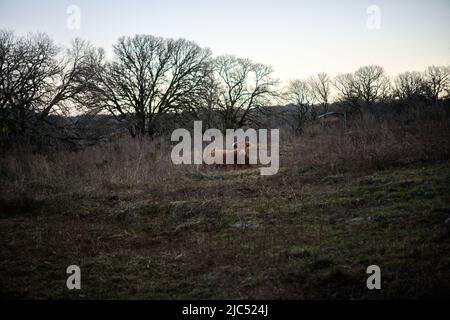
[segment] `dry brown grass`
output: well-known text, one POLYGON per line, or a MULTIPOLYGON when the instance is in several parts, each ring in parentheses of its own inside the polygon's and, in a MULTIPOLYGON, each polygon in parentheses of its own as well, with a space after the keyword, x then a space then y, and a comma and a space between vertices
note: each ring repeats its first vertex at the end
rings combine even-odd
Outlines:
POLYGON ((448 211, 449 173, 449 127, 446 117, 402 123, 378 123, 372 119, 352 124, 348 130, 310 128, 302 137, 292 137, 281 142, 281 170, 276 176, 262 177, 255 168, 222 169, 211 166, 174 166, 170 160, 170 145, 161 141, 137 140, 126 138, 106 145, 91 147, 79 152, 32 153, 30 148, 19 147, 0 158, 0 239, 4 245, 0 253, 0 296, 24 298, 122 299, 215 298, 298 298, 359 299, 434 297, 448 296, 448 236, 448 211), (365 268, 374 262, 383 266, 383 290, 369 292, 365 287, 365 268), (65 268, 71 264, 79 264, 83 271, 83 292, 66 291, 65 268), (352 223, 353 218, 363 219, 352 223))
POLYGON ((383 169, 393 166, 406 164, 421 161, 436 161, 448 159, 450 154, 450 125, 447 118, 436 120, 417 120, 411 123, 403 124, 388 121, 380 122, 368 116, 364 120, 352 123, 348 129, 311 128, 302 136, 288 141, 283 149, 281 158, 283 166, 296 166, 322 168, 333 171, 355 171, 378 169, 383 169))
MULTIPOLYGON (((55 199, 60 195, 66 197, 81 197, 93 194, 103 195, 118 189, 125 189, 132 193, 145 188, 158 192, 165 189, 168 181, 173 181, 187 174, 208 175, 211 171, 220 170, 213 166, 174 166, 170 159, 170 144, 161 140, 124 138, 104 145, 89 147, 82 151, 76 152, 60 151, 49 154, 32 153, 30 147, 19 146, 0 158, 0 174, 2 202, 10 203, 9 207, 26 200, 31 202, 28 206, 33 206, 35 201, 49 197, 55 199)), ((348 129, 311 127, 301 136, 284 138, 280 143, 280 161, 282 167, 297 168, 327 175, 350 171, 355 173, 401 165, 421 161, 447 160, 450 154, 450 126, 447 118, 416 120, 403 125, 397 122, 379 122, 368 116, 362 120, 351 123, 348 129)))
POLYGON ((130 186, 142 184, 152 184, 161 182, 167 174, 174 170, 165 157, 166 153, 164 149, 158 147, 156 143, 129 138, 124 139, 109 144, 88 148, 82 151, 76 152, 61 151, 49 155, 33 154, 26 148, 20 148, 8 154, 2 158, 2 166, 4 173, 9 176, 13 188, 22 188, 29 184, 38 183, 62 191, 68 192, 81 189, 87 191, 113 185, 119 185, 130 186))

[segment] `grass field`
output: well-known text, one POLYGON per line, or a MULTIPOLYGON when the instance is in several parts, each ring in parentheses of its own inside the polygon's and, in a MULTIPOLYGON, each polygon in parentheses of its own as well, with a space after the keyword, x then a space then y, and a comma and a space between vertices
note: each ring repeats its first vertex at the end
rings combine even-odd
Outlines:
POLYGON ((115 298, 175 299, 184 298, 266 298, 285 299, 348 298, 353 299, 376 298, 441 298, 450 296, 450 223, 446 222, 450 215, 450 161, 434 161, 356 173, 351 171, 328 175, 314 167, 288 166, 282 167, 279 174, 271 177, 262 177, 256 168, 233 170, 188 171, 181 175, 170 176, 159 186, 143 185, 131 189, 125 185, 110 186, 104 189, 78 194, 57 193, 40 199, 20 197, 3 200, 0 224, 1 253, 0 258, 0 294, 5 298, 115 298), (66 287, 66 267, 72 264, 81 266, 82 290, 69 291, 66 287), (373 264, 381 266, 382 289, 371 291, 366 288, 366 267, 373 264))

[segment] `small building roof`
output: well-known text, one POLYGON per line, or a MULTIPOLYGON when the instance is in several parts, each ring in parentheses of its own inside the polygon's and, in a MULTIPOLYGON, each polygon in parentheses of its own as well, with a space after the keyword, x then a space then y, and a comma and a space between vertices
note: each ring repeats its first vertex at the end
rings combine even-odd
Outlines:
POLYGON ((317 117, 320 118, 326 117, 332 115, 346 116, 345 115, 345 113, 343 112, 329 112, 322 114, 317 117))

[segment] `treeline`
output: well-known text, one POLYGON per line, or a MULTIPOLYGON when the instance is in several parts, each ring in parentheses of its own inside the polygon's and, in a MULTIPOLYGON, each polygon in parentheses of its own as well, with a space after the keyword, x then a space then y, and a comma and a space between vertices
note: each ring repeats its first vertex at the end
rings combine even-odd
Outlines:
POLYGON ((308 121, 315 121, 318 114, 330 111, 331 104, 338 105, 350 114, 360 112, 367 106, 388 101, 400 101, 406 104, 418 101, 428 104, 435 104, 439 99, 449 99, 450 78, 449 66, 432 66, 423 72, 406 72, 391 80, 380 66, 364 66, 353 73, 338 75, 333 79, 324 72, 304 80, 293 80, 285 88, 280 88, 280 82, 274 78, 272 67, 229 55, 214 57, 209 49, 202 48, 192 41, 168 39, 147 35, 136 35, 132 37, 121 37, 113 47, 113 59, 106 59, 104 51, 81 39, 74 39, 69 49, 59 48, 50 37, 44 34, 33 34, 23 37, 16 36, 13 32, 4 30, 0 34, 0 130, 2 139, 26 136, 34 137, 51 133, 54 115, 62 116, 108 114, 125 127, 132 136, 157 135, 167 119, 182 123, 192 119, 202 119, 207 127, 236 128, 260 124, 260 113, 254 111, 266 109, 261 107, 272 105, 292 104, 295 108, 292 125, 299 132, 308 121))
POLYGON ((369 110, 374 106, 384 105, 410 107, 418 105, 434 105, 440 100, 448 100, 450 96, 450 66, 431 66, 422 72, 415 71, 402 73, 391 79, 381 66, 370 65, 361 67, 353 73, 339 74, 333 79, 324 73, 320 73, 307 79, 298 79, 291 81, 283 93, 285 100, 296 107, 293 126, 296 131, 301 131, 308 121, 313 122, 316 118, 318 113, 325 113, 329 111, 331 104, 350 115, 359 114, 364 110, 369 110))

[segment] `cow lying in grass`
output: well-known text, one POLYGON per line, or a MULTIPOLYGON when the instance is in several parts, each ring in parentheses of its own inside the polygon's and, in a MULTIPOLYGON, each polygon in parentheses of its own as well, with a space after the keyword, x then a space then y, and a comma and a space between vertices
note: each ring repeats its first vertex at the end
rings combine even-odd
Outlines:
POLYGON ((223 166, 227 167, 229 165, 246 165, 246 166, 250 164, 249 157, 249 150, 250 146, 249 142, 244 142, 240 143, 233 143, 233 149, 213 149, 211 152, 211 158, 215 158, 215 163, 219 166, 223 166), (227 163, 227 157, 233 160, 233 163, 227 163), (239 159, 243 159, 243 163, 238 163, 239 159), (222 163, 219 163, 220 159, 222 159, 222 163))

